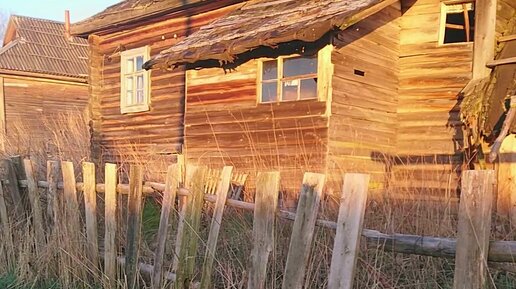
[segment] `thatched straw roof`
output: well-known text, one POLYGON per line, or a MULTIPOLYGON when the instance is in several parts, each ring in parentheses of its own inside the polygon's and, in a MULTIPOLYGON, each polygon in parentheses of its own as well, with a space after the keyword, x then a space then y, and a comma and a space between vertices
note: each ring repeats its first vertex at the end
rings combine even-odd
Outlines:
POLYGON ((380 9, 395 1, 371 0, 250 0, 239 9, 205 26, 181 42, 162 52, 146 64, 147 69, 159 67, 169 67, 206 60, 218 60, 221 64, 233 62, 238 55, 260 47, 274 47, 279 44, 297 40, 308 42, 313 42, 319 39, 329 31, 338 28, 345 29, 368 15, 362 15, 367 8, 373 9, 378 5, 380 9))

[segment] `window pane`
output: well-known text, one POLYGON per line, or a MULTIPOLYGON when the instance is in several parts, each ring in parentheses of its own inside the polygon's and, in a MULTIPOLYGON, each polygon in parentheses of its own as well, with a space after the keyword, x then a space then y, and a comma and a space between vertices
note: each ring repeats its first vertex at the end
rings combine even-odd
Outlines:
POLYGON ((137 104, 143 104, 144 102, 144 91, 143 89, 141 90, 137 90, 136 101, 137 104))
POLYGON ((300 75, 313 74, 317 74, 317 57, 313 56, 314 57, 302 57, 288 58, 284 60, 283 69, 283 77, 290 77, 300 75))
POLYGON ((297 80, 294 80, 282 82, 283 87, 282 88, 282 101, 297 100, 298 96, 298 89, 300 80, 295 79, 297 80))
POLYGON ((131 75, 130 77, 126 77, 125 86, 126 90, 133 90, 133 78, 131 75))
POLYGON ((317 97, 317 81, 316 77, 311 79, 307 79, 301 80, 300 95, 300 99, 316 99, 317 97))
POLYGON ((273 102, 277 100, 277 83, 275 82, 271 82, 273 83, 263 83, 262 86, 262 93, 261 102, 273 102))
POLYGON ((277 79, 277 61, 275 60, 271 60, 273 61, 267 61, 263 62, 263 69, 262 80, 266 80, 277 79))
POLYGON ((128 91, 130 90, 126 91, 126 104, 129 106, 133 104, 134 103, 133 100, 133 91, 128 91))
POLYGON ((142 67, 144 62, 143 60, 143 56, 137 56, 136 59, 136 71, 139 71, 143 69, 142 67))
POLYGON ((127 59, 126 66, 126 73, 130 73, 134 72, 134 59, 130 58, 132 59, 127 59))
POLYGON ((138 90, 142 90, 144 87, 144 76, 142 75, 138 75, 137 78, 137 84, 136 89, 138 90))

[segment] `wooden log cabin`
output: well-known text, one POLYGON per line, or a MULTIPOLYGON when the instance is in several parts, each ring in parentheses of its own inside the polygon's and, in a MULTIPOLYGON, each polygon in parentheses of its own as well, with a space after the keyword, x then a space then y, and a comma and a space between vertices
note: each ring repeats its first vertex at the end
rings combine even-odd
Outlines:
MULTIPOLYGON (((472 77, 473 49, 477 36, 477 23, 485 20, 475 7, 488 0, 466 1, 414 0, 367 0, 197 1, 141 1, 127 0, 73 26, 73 34, 88 38, 91 46, 90 65, 90 108, 93 118, 95 143, 109 151, 122 151, 128 146, 136 146, 139 151, 170 154, 182 151, 188 159, 211 165, 231 164, 241 171, 280 169, 285 190, 296 190, 304 171, 328 173, 328 190, 337 190, 342 172, 363 172, 372 174, 371 189, 391 188, 389 192, 414 192, 426 195, 456 192, 460 171, 465 162, 462 124, 459 114, 462 91, 472 77)), ((516 5, 512 0, 498 0, 496 18, 496 36, 501 36, 514 16, 516 5)))
POLYGON ((19 133, 29 135, 33 146, 38 141, 48 140, 49 132, 46 120, 54 119, 61 115, 78 114, 84 114, 88 101, 88 64, 87 57, 88 53, 87 42, 83 39, 66 35, 66 23, 42 19, 13 15, 9 19, 2 47, 0 51, 0 128, 1 146, 8 140, 10 146, 18 146, 19 133))

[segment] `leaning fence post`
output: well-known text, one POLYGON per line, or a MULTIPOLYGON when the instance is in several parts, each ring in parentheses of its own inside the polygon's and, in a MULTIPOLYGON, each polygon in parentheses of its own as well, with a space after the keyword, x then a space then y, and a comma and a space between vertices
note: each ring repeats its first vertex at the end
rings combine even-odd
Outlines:
POLYGON ((117 194, 116 190, 117 184, 117 169, 116 165, 107 163, 105 166, 105 219, 104 258, 104 273, 106 280, 104 287, 106 289, 116 289, 117 271, 116 259, 117 257, 117 251, 115 242, 117 227, 116 217, 117 201, 117 194))
POLYGON ((41 246, 44 246, 45 242, 45 238, 44 225, 41 205, 40 202, 39 190, 37 186, 37 181, 34 172, 32 160, 26 159, 23 162, 24 173, 27 179, 28 193, 31 206, 33 227, 36 239, 35 246, 37 255, 39 254, 41 246))
POLYGON ((253 225, 253 245, 250 258, 251 260, 247 289, 264 289, 268 263, 269 255, 274 249, 274 240, 275 216, 277 209, 280 181, 280 172, 257 173, 256 185, 255 206, 253 225))
POLYGON ((2 161, 4 167, 6 171, 6 175, 8 183, 8 189, 10 193, 15 209, 16 214, 19 222, 25 219, 25 215, 23 202, 19 188, 18 180, 16 175, 16 171, 13 163, 10 159, 6 159, 2 161))
POLYGON ((492 205, 493 201, 494 171, 476 171, 470 170, 463 172, 462 177, 461 196, 459 209, 457 249, 456 248, 455 264, 454 289, 476 289, 485 288, 487 280, 487 260, 488 256, 492 205))
POLYGON ((328 285, 328 289, 349 289, 353 288, 353 283, 355 268, 359 250, 359 243, 362 231, 362 227, 366 206, 368 185, 370 176, 366 174, 345 174, 343 178, 344 182, 341 197, 341 202, 338 216, 336 234, 334 242, 328 285))
POLYGON ((299 200, 289 246, 289 250, 283 279, 282 289, 298 288, 302 288, 306 271, 306 267, 310 253, 318 211, 320 201, 325 180, 324 174, 305 173, 303 181, 303 185, 299 200))
POLYGON ((2 236, 3 242, 5 243, 6 251, 8 265, 11 269, 16 265, 15 262, 16 262, 14 248, 12 230, 8 215, 5 199, 3 187, 0 181, 0 216, 2 236))
POLYGON ((127 283, 129 289, 137 288, 137 269, 139 249, 141 234, 142 203, 143 183, 143 168, 139 165, 131 165, 130 170, 128 206, 127 225, 127 230, 126 261, 125 268, 127 283))

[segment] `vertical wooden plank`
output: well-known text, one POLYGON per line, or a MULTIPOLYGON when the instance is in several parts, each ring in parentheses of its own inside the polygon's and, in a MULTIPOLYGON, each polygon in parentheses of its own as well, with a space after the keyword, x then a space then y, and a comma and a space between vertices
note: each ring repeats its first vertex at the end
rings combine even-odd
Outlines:
POLYGON ((475 5, 475 11, 477 11, 475 18, 475 27, 474 25, 475 32, 474 39, 473 64, 472 79, 480 79, 489 76, 491 69, 487 68, 486 64, 494 59, 495 54, 496 36, 496 24, 497 0, 476 0, 475 5))
POLYGON ((115 164, 106 163, 105 168, 105 226, 104 249, 104 274, 106 279, 104 283, 104 289, 116 289, 117 271, 117 265, 116 261, 117 255, 117 250, 115 242, 117 227, 116 208, 117 210, 117 194, 116 190, 117 184, 117 168, 115 164))
POLYGON ((96 186, 95 165, 90 162, 83 162, 82 166, 83 176, 83 192, 85 207, 86 236, 87 238, 87 248, 86 253, 88 258, 95 269, 92 271, 96 274, 99 264, 99 259, 98 254, 99 250, 98 245, 97 218, 97 197, 96 186))
POLYGON ((137 279, 138 275, 137 268, 139 251, 139 247, 141 235, 142 202, 143 182, 143 168, 139 165, 131 165, 130 170, 128 205, 126 248, 126 262, 125 267, 128 289, 138 288, 138 284, 137 279))
POLYGON ((328 289, 352 289, 356 262, 359 251, 359 245, 366 206, 368 185, 370 176, 366 174, 345 174, 343 177, 344 182, 341 197, 341 201, 337 223, 337 228, 334 243, 330 269, 328 289))
POLYGON ((504 138, 500 148, 498 168, 497 197, 497 214, 503 218, 510 219, 513 226, 516 226, 516 151, 516 134, 511 134, 504 138))
MULTIPOLYGON (((169 224, 168 235, 167 240, 177 240, 179 232, 178 228, 174 231, 172 228, 172 224, 178 222, 178 213, 180 213, 179 209, 182 203, 182 201, 187 199, 181 196, 178 199, 178 205, 179 203, 178 209, 174 209, 174 206, 172 206, 169 218, 169 224)), ((176 166, 177 164, 178 187, 182 187, 184 185, 185 167, 185 159, 183 154, 177 155, 177 159, 176 166)), ((177 256, 174 255, 176 242, 169 241, 171 242, 166 242, 165 247, 165 253, 167 257, 172 256, 173 260, 177 260, 177 256)))
POLYGON ((319 205, 325 180, 324 174, 305 173, 304 177, 295 219, 291 236, 285 271, 283 278, 282 289, 302 288, 307 264, 310 252, 319 205))
POLYGON ((206 180, 206 175, 207 169, 204 167, 200 167, 189 165, 186 169, 186 187, 191 191, 190 199, 187 204, 184 223, 185 225, 179 255, 179 263, 175 285, 177 289, 183 289, 190 288, 190 284, 193 280, 193 275, 195 267, 195 262, 198 246, 200 221, 201 217, 201 212, 204 202, 204 188, 206 180))
POLYGON ((54 231, 55 227, 57 223, 58 217, 58 210, 57 187, 59 171, 59 162, 55 161, 47 161, 47 180, 48 184, 47 195, 47 210, 46 208, 47 216, 47 225, 49 237, 54 231))
POLYGON ((85 278, 84 270, 82 270, 81 266, 76 266, 76 261, 84 256, 84 253, 81 246, 82 243, 80 238, 82 228, 79 217, 79 207, 76 186, 76 180, 74 172, 74 166, 72 162, 66 161, 61 161, 61 167, 63 178, 63 196, 62 203, 64 207, 64 215, 59 216, 58 222, 60 222, 59 229, 62 239, 62 245, 66 251, 63 259, 68 261, 64 269, 71 271, 71 277, 81 279, 85 278))
POLYGON ((216 200, 207 243, 203 266, 202 267, 201 284, 200 289, 207 289, 211 287, 211 279, 213 264, 215 256, 216 246, 222 221, 223 214, 228 193, 230 189, 231 181, 231 176, 233 168, 232 166, 225 166, 222 171, 216 188, 216 200))
POLYGON ((6 171, 6 179, 8 183, 7 187, 11 196, 15 209, 16 215, 19 221, 24 220, 25 218, 25 213, 22 199, 18 184, 18 180, 16 175, 15 168, 11 160, 6 159, 2 160, 2 164, 6 171))
POLYGON ((180 167, 176 164, 168 167, 165 189, 163 192, 163 200, 160 219, 160 222, 158 230, 158 243, 155 254, 152 283, 152 288, 156 289, 160 289, 162 285, 163 262, 164 260, 165 250, 168 233, 170 215, 174 205, 180 180, 180 167))
POLYGON ((6 117, 5 104, 4 83, 4 78, 0 76, 0 135, 2 135, 0 146, 0 147, 3 151, 5 148, 5 144, 6 124, 6 117))
POLYGON ((183 238, 184 234, 185 220, 186 213, 190 199, 188 196, 181 196, 178 200, 178 223, 175 244, 173 259, 172 271, 177 272, 179 265, 179 258, 181 250, 183 238))
POLYGON ((8 215, 5 198, 3 187, 0 182, 0 217, 2 233, 2 238, 5 245, 7 260, 9 268, 13 268, 16 264, 16 261, 14 252, 14 248, 11 225, 9 220, 8 215))
POLYGON ((25 159, 23 162, 23 167, 25 171, 25 175, 27 180, 28 194, 31 206, 32 215, 32 219, 35 237, 35 244, 36 254, 39 254, 41 247, 45 245, 45 237, 43 215, 40 200, 39 190, 37 186, 37 181, 34 174, 33 164, 31 160, 25 159))
POLYGON ((267 267, 269 256, 274 247, 274 234, 275 218, 278 202, 280 179, 280 172, 268 172, 266 173, 258 173, 256 181, 255 207, 253 225, 253 247, 251 253, 251 262, 247 289, 264 289, 266 276, 267 267))
POLYGON ((489 239, 491 228, 491 215, 493 198, 494 176, 494 171, 473 171, 464 171, 462 175, 462 182, 458 221, 458 233, 457 246, 455 260, 455 266, 454 289, 475 289, 486 288, 487 284, 487 259, 489 247, 489 239))

